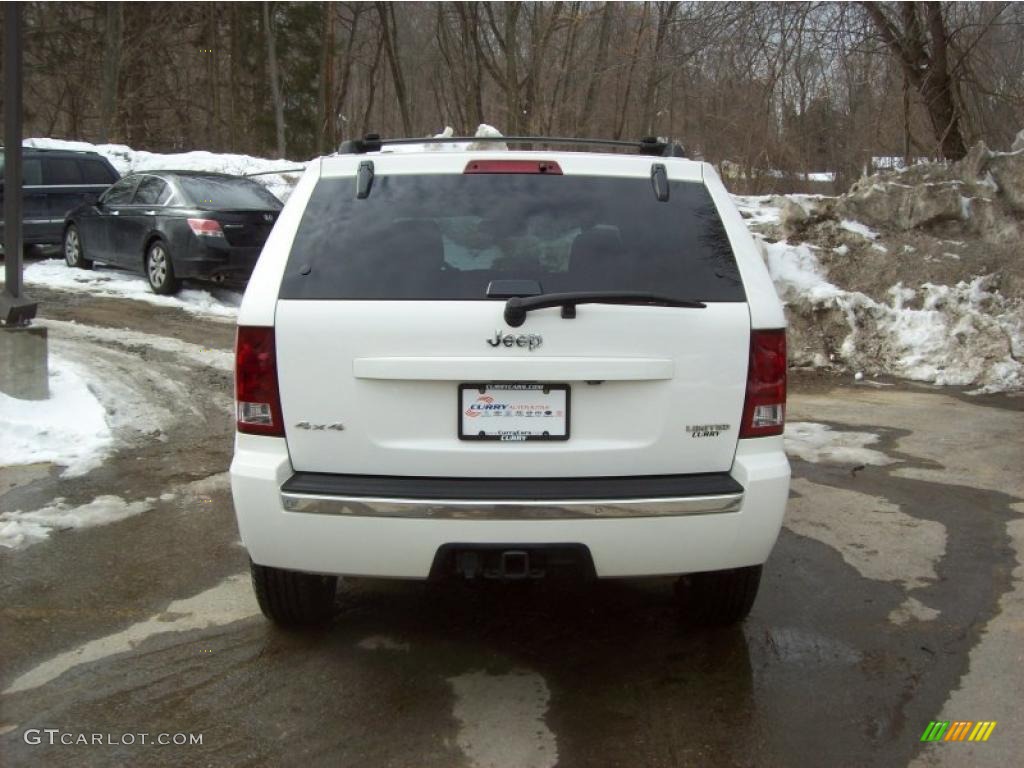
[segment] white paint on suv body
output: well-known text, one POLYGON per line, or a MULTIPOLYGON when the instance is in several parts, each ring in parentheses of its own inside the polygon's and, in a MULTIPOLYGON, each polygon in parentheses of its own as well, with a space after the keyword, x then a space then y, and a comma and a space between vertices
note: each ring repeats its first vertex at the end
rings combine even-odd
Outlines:
POLYGON ((785 316, 755 243, 712 167, 681 158, 586 153, 473 151, 330 156, 312 162, 290 198, 264 248, 240 308, 238 324, 275 327, 284 422, 346 423, 345 430, 275 438, 238 434, 231 476, 242 541, 255 563, 280 568, 351 575, 425 578, 438 548, 447 543, 580 543, 590 550, 598 577, 624 577, 724 569, 764 563, 777 538, 788 495, 789 469, 780 436, 737 440, 745 388, 751 329, 783 328, 785 316), (575 321, 562 320, 556 308, 530 313, 528 332, 545 334, 542 349, 492 349, 485 342, 502 324, 500 301, 278 301, 278 293, 296 230, 320 177, 354 177, 360 162, 372 160, 376 176, 408 174, 461 174, 470 160, 539 159, 557 161, 565 175, 649 178, 653 163, 664 164, 670 180, 704 184, 718 209, 743 280, 747 302, 711 303, 702 310, 645 306, 582 305, 575 321), (405 519, 326 515, 284 511, 280 496, 281 484, 296 470, 438 477, 590 477, 728 471, 745 489, 738 512, 636 519, 468 520, 405 519), (456 438, 457 383, 479 376, 479 357, 501 361, 500 378, 526 379, 540 358, 561 359, 561 377, 573 387, 569 442, 464 444, 456 438), (623 379, 622 357, 670 362, 672 378, 623 379), (470 360, 464 371, 453 363, 447 380, 439 380, 433 362, 416 368, 415 358, 470 360), (394 358, 402 358, 403 379, 379 379, 382 364, 372 363, 375 379, 357 375, 375 357, 394 375, 394 358), (692 437, 686 425, 729 424, 727 434, 692 437), (595 386, 586 383, 601 360, 620 378, 595 386), (411 403, 416 413, 405 421, 385 411, 386 403, 411 403), (336 340, 328 351, 322 341, 326 332, 336 340), (523 364, 515 373, 510 358, 523 364))

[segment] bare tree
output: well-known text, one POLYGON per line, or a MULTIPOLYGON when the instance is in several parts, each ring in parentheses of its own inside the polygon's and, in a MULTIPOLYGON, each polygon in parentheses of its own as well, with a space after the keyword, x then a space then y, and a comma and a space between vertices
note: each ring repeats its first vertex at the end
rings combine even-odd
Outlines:
POLYGON ((104 39, 104 54, 102 76, 101 114, 97 139, 101 143, 107 143, 116 116, 122 42, 123 12, 122 2, 111 2, 106 5, 106 23, 104 39))
POLYGON ((380 23, 382 39, 392 75, 396 98, 401 116, 403 134, 407 136, 412 135, 412 122, 404 78, 398 51, 397 24, 395 19, 394 4, 381 2, 377 2, 376 7, 380 23))
POLYGON ((908 80, 919 93, 927 110, 941 155, 949 159, 959 159, 967 153, 961 129, 960 109, 956 99, 957 84, 949 63, 950 35, 944 18, 942 3, 899 3, 898 14, 880 3, 863 2, 862 5, 882 38, 902 67, 908 80))
POLYGON ((276 50, 275 33, 272 22, 271 3, 263 3, 263 17, 267 48, 267 63, 275 121, 277 153, 279 157, 286 157, 286 143, 284 117, 284 110, 276 50))

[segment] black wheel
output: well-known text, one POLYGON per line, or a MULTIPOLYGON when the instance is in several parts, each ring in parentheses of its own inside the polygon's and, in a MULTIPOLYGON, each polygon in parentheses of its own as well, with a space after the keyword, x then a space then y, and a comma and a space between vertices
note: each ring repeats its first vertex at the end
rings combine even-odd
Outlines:
POLYGON ((170 252, 163 240, 156 240, 148 247, 145 258, 145 264, 146 276, 153 291, 158 294, 169 295, 177 293, 180 289, 180 282, 175 274, 170 252))
POLYGON ((740 622, 747 617, 756 599, 763 567, 759 565, 728 570, 690 574, 680 577, 676 585, 676 598, 685 620, 690 623, 704 625, 726 625, 740 622))
POLYGON ((250 561, 252 581, 257 600, 263 614, 273 622, 286 626, 322 624, 329 620, 333 613, 338 580, 337 576, 328 576, 304 573, 258 565, 250 561))
POLYGON ((85 258, 83 246, 79 231, 75 225, 71 224, 66 229, 64 233, 63 243, 64 255, 67 265, 72 268, 89 269, 93 269, 93 261, 85 258))

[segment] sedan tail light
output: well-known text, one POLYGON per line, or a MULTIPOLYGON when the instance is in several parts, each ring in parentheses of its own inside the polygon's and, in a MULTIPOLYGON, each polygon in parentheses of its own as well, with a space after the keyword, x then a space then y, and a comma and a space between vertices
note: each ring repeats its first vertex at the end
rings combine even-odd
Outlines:
POLYGON ((223 231, 219 222, 212 219, 188 218, 187 222, 193 233, 198 236, 215 237, 224 237, 223 231))
POLYGON ((747 438, 782 434, 784 428, 786 393, 786 338, 784 329, 756 330, 751 332, 750 352, 746 394, 739 438, 747 438))
POLYGON ((239 432, 259 435, 285 437, 276 365, 275 335, 273 327, 240 326, 237 330, 235 354, 235 377, 236 427, 239 432))

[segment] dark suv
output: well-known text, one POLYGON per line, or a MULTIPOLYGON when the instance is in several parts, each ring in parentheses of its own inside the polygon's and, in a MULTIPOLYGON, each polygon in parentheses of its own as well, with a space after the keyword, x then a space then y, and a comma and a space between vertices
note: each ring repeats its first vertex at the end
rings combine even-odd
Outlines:
MULTIPOLYGON (((71 210, 90 197, 96 198, 121 177, 106 158, 94 152, 26 148, 22 149, 23 177, 23 241, 26 246, 38 244, 59 244, 62 238, 65 216, 71 210)), ((3 186, 2 177, 4 162, 0 153, 0 217, 2 213, 3 186)), ((0 240, 3 234, 4 222, 0 218, 0 240)))

